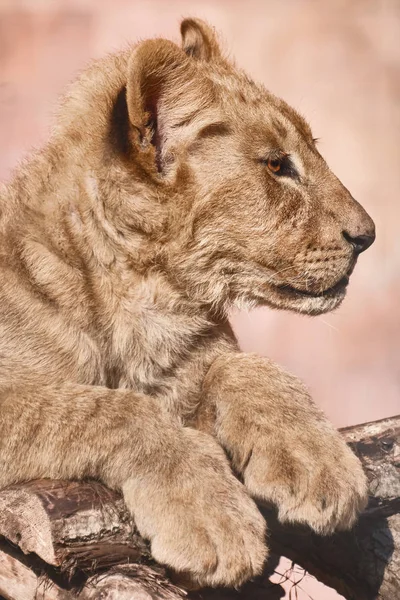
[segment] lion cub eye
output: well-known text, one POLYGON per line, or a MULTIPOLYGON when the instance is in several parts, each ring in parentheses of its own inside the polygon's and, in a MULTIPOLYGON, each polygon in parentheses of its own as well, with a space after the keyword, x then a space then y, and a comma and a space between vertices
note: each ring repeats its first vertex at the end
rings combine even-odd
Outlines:
POLYGON ((270 170, 275 173, 279 172, 281 169, 282 163, 281 159, 275 158, 268 158, 267 161, 267 165, 270 170))
POLYGON ((281 177, 289 177, 295 179, 299 179, 299 176, 292 161, 291 160, 290 155, 281 151, 272 152, 267 158, 261 159, 261 163, 267 166, 268 170, 275 175, 281 177))

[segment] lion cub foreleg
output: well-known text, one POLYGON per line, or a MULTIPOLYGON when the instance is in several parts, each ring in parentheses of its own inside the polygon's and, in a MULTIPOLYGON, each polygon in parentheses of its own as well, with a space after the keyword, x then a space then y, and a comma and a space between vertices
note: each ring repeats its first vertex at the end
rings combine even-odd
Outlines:
POLYGON ((27 375, 25 382, 0 382, 0 487, 19 481, 44 477, 75 479, 94 476, 114 489, 120 489, 142 535, 150 540, 153 557, 179 571, 187 572, 200 585, 237 585, 260 571, 266 555, 264 539, 265 523, 243 485, 234 477, 221 447, 211 436, 179 425, 152 398, 126 390, 110 390, 106 388, 73 384, 47 385, 36 375, 27 375))
POLYGON ((221 445, 230 453, 233 466, 242 477, 247 488, 254 497, 276 504, 281 521, 296 521, 308 523, 315 530, 322 533, 332 532, 336 528, 350 528, 365 505, 367 497, 366 479, 359 461, 342 439, 340 435, 316 407, 301 382, 267 359, 253 355, 237 353, 218 358, 212 366, 206 377, 204 387, 206 412, 202 415, 212 419, 214 432, 221 445))

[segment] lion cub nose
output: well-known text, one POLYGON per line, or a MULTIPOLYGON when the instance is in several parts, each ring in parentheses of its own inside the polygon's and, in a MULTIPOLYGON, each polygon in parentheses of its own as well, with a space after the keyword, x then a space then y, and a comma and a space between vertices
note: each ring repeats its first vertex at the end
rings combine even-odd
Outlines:
POLYGON ((369 233, 355 236, 353 236, 346 231, 343 231, 342 234, 346 241, 350 243, 353 247, 356 254, 360 254, 369 248, 373 243, 375 239, 375 232, 373 231, 369 233))

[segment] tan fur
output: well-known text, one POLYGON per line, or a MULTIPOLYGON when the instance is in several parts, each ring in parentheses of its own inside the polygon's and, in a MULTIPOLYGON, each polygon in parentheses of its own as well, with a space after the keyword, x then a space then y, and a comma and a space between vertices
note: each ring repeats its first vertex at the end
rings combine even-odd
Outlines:
POLYGON ((280 519, 307 523, 320 533, 350 527, 366 500, 366 481, 359 462, 313 404, 302 384, 266 359, 240 353, 226 317, 233 304, 264 305, 316 315, 337 307, 345 296, 345 278, 353 270, 358 253, 373 241, 373 222, 332 173, 317 150, 308 125, 290 106, 253 82, 223 56, 211 28, 197 20, 182 22, 183 49, 164 39, 146 41, 91 65, 68 90, 50 143, 21 166, 0 198, 0 241, 0 486, 36 477, 70 478, 95 477, 122 492, 142 534, 151 540, 153 557, 205 585, 237 585, 260 571, 266 556, 265 524, 250 496, 277 503, 280 519), (271 170, 268 160, 278 156, 290 161, 290 171, 281 175, 271 170), (233 474, 223 449, 227 451, 242 485, 233 474))

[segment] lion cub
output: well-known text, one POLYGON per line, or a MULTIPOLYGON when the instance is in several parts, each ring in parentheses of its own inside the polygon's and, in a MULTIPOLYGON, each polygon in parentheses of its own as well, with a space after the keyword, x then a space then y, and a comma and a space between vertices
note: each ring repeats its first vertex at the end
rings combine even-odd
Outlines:
POLYGON ((200 585, 238 585, 260 572, 266 557, 265 524, 253 498, 275 503, 281 520, 303 522, 322 534, 351 527, 366 501, 366 480, 359 462, 314 404, 300 382, 267 359, 240 353, 226 316, 230 307, 240 301, 316 315, 334 309, 341 303, 358 255, 374 241, 374 223, 329 169, 315 145, 309 126, 291 107, 254 82, 223 56, 212 29, 198 19, 182 21, 182 48, 162 38, 146 41, 91 65, 68 90, 49 144, 20 167, 1 197, 0 210, 0 486, 35 478, 98 478, 111 488, 120 489, 142 535, 149 539, 155 559, 189 575, 200 585))

